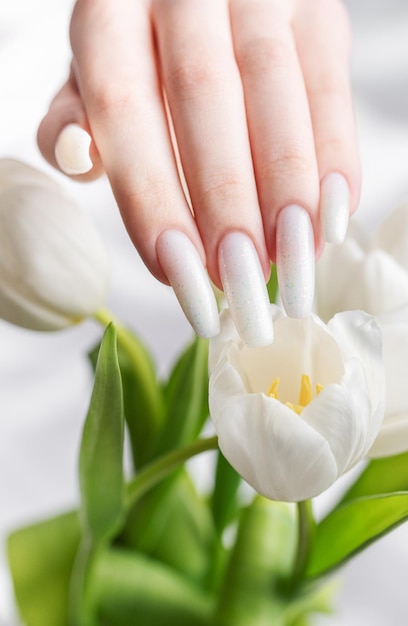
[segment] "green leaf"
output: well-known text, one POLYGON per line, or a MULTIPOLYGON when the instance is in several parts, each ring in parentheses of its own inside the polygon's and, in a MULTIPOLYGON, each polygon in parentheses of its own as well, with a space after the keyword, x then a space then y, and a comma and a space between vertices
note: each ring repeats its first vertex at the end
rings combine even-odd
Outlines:
POLYGON ((102 341, 96 367, 94 386, 88 412, 84 426, 80 450, 79 469, 81 500, 81 518, 85 531, 90 533, 94 544, 103 541, 114 534, 122 520, 125 500, 125 485, 123 473, 123 438, 124 421, 121 377, 116 350, 116 334, 114 325, 108 325, 102 341))
POLYGON ((349 502, 334 511, 318 524, 312 551, 305 576, 312 577, 320 576, 337 567, 394 528, 408 519, 408 492, 396 493, 378 496, 370 496, 349 502))
POLYGON ((267 284, 267 288, 269 299, 271 303, 276 303, 278 295, 278 282, 276 265, 271 262, 271 274, 269 280, 267 284))
POLYGON ((153 459, 155 446, 164 421, 164 401, 162 389, 156 376, 152 362, 148 353, 144 347, 134 336, 129 334, 129 341, 132 347, 119 342, 118 347, 119 362, 122 376, 125 418, 127 424, 135 469, 140 469, 153 459))
POLYGON ((167 408, 166 419, 155 456, 159 456, 168 451, 194 440, 200 432, 209 414, 208 403, 208 341, 196 338, 183 354, 175 366, 165 389, 165 396, 167 408))
POLYGON ((376 495, 396 492, 401 491, 408 491, 408 452, 395 456, 377 459, 370 461, 365 469, 356 481, 342 499, 341 504, 363 496, 376 495))
POLYGON ((95 586, 99 592, 98 609, 98 625, 103 626, 134 626, 138 624, 145 626, 209 626, 208 618, 212 608, 212 599, 189 581, 168 567, 137 553, 118 549, 112 549, 102 554, 95 568, 95 586))
POLYGON ((209 547, 213 539, 214 530, 208 505, 197 493, 194 483, 184 468, 183 468, 145 495, 130 512, 121 540, 124 544, 155 558, 187 576, 190 580, 202 581, 207 571, 209 555, 209 547))
POLYGON ((238 490, 241 483, 241 477, 224 457, 221 452, 218 452, 217 458, 216 473, 213 492, 211 498, 211 506, 215 527, 220 536, 227 525, 231 522, 238 512, 239 504, 238 490))
MULTIPOLYGON (((118 345, 118 356, 122 377, 124 407, 125 417, 128 429, 135 469, 140 469, 153 458, 153 452, 157 444, 157 440, 163 423, 165 406, 162 389, 157 377, 151 357, 142 342, 129 330, 119 324, 115 323, 118 345)), ((111 318, 109 312, 101 312, 98 317, 104 324, 111 318)), ((89 354, 91 362, 95 367, 97 348, 89 354)))
POLYGON ((68 626, 68 597, 71 574, 80 539, 80 526, 77 512, 71 512, 52 519, 38 523, 32 526, 18 530, 9 536, 7 544, 8 557, 17 603, 22 620, 26 626, 68 626))

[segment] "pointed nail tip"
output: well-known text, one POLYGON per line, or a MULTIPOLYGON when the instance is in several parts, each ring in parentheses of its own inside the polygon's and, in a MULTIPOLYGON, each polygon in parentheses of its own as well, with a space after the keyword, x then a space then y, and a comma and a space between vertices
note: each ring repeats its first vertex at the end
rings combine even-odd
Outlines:
POLYGON ((203 329, 193 328, 197 336, 201 339, 211 339, 219 335, 220 329, 219 325, 215 328, 203 329))
POLYGON ((338 173, 331 173, 324 178, 321 184, 320 211, 320 220, 322 227, 323 237, 326 242, 335 244, 342 243, 346 235, 349 220, 350 200, 350 193, 348 184, 344 176, 338 173))
POLYGON ((338 245, 343 243, 346 238, 347 234, 348 226, 348 219, 342 226, 335 229, 323 228, 323 238, 326 243, 338 245))
POLYGON ((343 243, 345 239, 345 235, 341 235, 325 234, 323 236, 325 243, 329 244, 338 245, 342 244, 343 243))
POLYGON ((301 309, 297 309, 292 307, 284 307, 287 316, 294 319, 301 319, 306 318, 310 316, 312 312, 312 307, 308 308, 305 307, 301 309))
POLYGON ((283 306, 288 317, 297 318, 307 317, 311 311, 314 298, 315 276, 315 253, 313 229, 311 219, 306 210, 296 205, 290 205, 282 210, 278 217, 278 224, 276 244, 277 248, 277 269, 280 294, 283 306))
POLYGON ((247 339, 249 338, 242 338, 243 342, 250 348, 261 348, 266 347, 272 344, 274 339, 273 334, 272 336, 252 339, 254 338, 247 339))
POLYGON ((184 313, 187 320, 198 337, 208 339, 217 335, 220 330, 219 313, 216 299, 208 276, 195 246, 188 236, 180 230, 170 229, 162 232, 157 241, 157 253, 159 261, 165 274, 184 313))
POLYGON ((87 173, 92 169, 93 165, 89 166, 90 167, 76 168, 76 169, 63 166, 62 164, 57 161, 61 171, 67 175, 72 176, 76 176, 81 175, 87 173))
POLYGON ((326 243, 333 244, 337 245, 343 243, 347 235, 348 225, 349 222, 348 215, 342 219, 338 219, 336 224, 326 224, 323 220, 322 226, 323 238, 326 243))
POLYGON ((219 247, 219 265, 221 280, 228 305, 237 330, 243 342, 247 345, 259 346, 266 345, 273 340, 273 331, 271 325, 269 299, 262 269, 256 248, 249 236, 241 232, 231 232, 224 236, 219 247))

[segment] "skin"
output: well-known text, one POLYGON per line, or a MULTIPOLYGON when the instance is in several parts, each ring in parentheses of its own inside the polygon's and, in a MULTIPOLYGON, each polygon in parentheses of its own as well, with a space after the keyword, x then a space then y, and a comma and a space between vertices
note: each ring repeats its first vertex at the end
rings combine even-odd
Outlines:
POLYGON ((221 287, 216 253, 222 237, 230 231, 243 231, 254 241, 267 280, 271 260, 275 260, 275 225, 278 212, 288 204, 299 204, 310 213, 315 234, 316 255, 320 254, 323 244, 318 215, 320 181, 330 172, 342 173, 350 189, 350 213, 356 209, 360 192, 360 170, 349 76, 350 26, 343 4, 338 0, 111 0, 77 0, 73 12, 70 31, 73 56, 70 76, 53 101, 38 130, 38 144, 44 156, 55 167, 54 145, 61 130, 69 123, 78 123, 93 137, 90 155, 95 167, 88 173, 74 178, 88 182, 106 172, 129 235, 151 272, 160 280, 167 282, 155 252, 159 234, 169 228, 183 231, 195 245, 215 284, 221 287))

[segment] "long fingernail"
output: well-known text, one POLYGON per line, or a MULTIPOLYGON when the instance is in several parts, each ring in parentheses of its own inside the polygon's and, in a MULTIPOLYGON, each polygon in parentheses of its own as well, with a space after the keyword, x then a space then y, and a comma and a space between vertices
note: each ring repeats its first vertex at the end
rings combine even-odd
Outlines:
POLYGON ((166 230, 160 236, 157 243, 157 252, 160 263, 172 287, 184 313, 198 336, 208 338, 217 335, 219 331, 219 317, 216 299, 207 274, 195 247, 189 238, 182 232, 175 230, 166 230))
POLYGON ((338 244, 343 242, 346 235, 349 220, 350 202, 350 194, 348 185, 346 180, 340 173, 330 173, 324 177, 321 183, 320 200, 320 219, 324 240, 328 243, 338 244))
POLYGON ((262 270, 258 255, 252 240, 242 232, 233 232, 226 235, 222 240, 219 247, 219 267, 221 280, 226 298, 233 318, 239 334, 243 341, 250 346, 256 347, 270 344, 273 339, 273 328, 268 295, 262 270))
POLYGON ((314 237, 310 217, 306 210, 296 205, 289 205, 280 211, 277 218, 276 245, 276 262, 280 295, 285 309, 288 316, 297 318, 306 317, 311 313, 314 297, 315 267, 314 237))
POLYGON ((93 165, 92 161, 89 155, 89 151, 91 142, 91 135, 77 124, 69 124, 63 128, 57 139, 55 149, 55 157, 59 167, 65 174, 72 175, 84 174, 92 169, 93 165))

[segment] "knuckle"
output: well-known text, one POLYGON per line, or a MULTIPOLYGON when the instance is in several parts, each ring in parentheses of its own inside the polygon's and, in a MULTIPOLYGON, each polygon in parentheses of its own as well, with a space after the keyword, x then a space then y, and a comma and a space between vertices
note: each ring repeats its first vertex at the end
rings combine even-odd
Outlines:
POLYGON ((259 166, 258 171, 259 177, 263 182, 274 181, 277 179, 284 179, 288 176, 303 174, 311 171, 311 162, 302 146, 285 146, 277 150, 275 146, 274 154, 267 160, 259 166))
POLYGON ((349 82, 348 77, 342 67, 338 67, 337 72, 332 68, 328 71, 322 71, 317 77, 313 84, 308 86, 309 97, 312 98, 316 96, 323 97, 327 100, 348 100, 349 96, 349 82))
POLYGON ((99 118, 104 118, 119 117, 126 114, 134 109, 133 96, 128 90, 123 88, 123 84, 128 85, 127 81, 121 82, 118 85, 110 80, 108 84, 104 82, 98 84, 94 84, 89 92, 90 93, 89 100, 93 115, 99 118))
POLYGON ((164 176, 160 172, 156 172, 137 179, 129 175, 125 178, 117 176, 117 180, 112 176, 113 185, 116 190, 116 196, 120 207, 126 213, 137 217, 137 222, 143 222, 147 220, 151 220, 157 206, 171 206, 175 195, 173 187, 166 181, 164 176))
POLYGON ((202 55, 201 58, 197 56, 195 58, 179 63, 173 68, 169 70, 166 81, 167 87, 173 96, 185 98, 194 97, 197 93, 201 93, 213 88, 217 85, 221 83, 221 69, 219 60, 210 60, 207 55, 202 55))
POLYGON ((258 37, 248 42, 237 50, 237 62, 240 68, 241 72, 247 76, 261 76, 266 73, 287 68, 289 58, 293 52, 293 47, 287 38, 269 37, 258 37))
POLYGON ((223 171, 211 176, 206 182, 205 186, 201 192, 199 199, 200 203, 210 203, 214 202, 218 205, 222 205, 245 201, 248 194, 248 186, 245 181, 245 177, 241 173, 234 171, 223 171))

